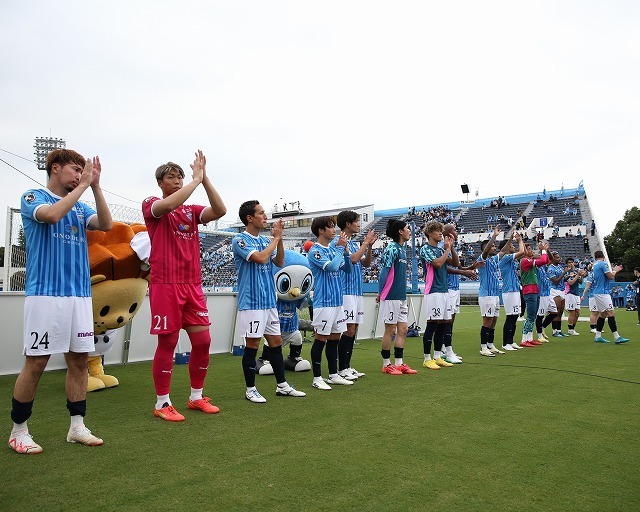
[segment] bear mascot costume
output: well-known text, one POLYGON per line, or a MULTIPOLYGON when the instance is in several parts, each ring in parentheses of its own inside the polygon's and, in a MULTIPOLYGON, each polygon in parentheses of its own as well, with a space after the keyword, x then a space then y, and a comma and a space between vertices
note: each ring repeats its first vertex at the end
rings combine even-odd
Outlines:
MULTIPOLYGON (((307 322, 303 330, 313 330, 309 322, 298 318, 298 310, 303 308, 310 303, 310 294, 313 287, 313 278, 306 255, 292 250, 285 250, 285 262, 283 267, 279 268, 274 266, 274 277, 277 296, 277 303, 283 346, 289 345, 290 353, 284 360, 285 369, 298 372, 311 370, 310 362, 301 357, 303 339, 299 329, 302 322, 307 322)), ((256 370, 259 375, 269 375, 274 373, 269 360, 269 347, 265 341, 262 353, 256 364, 256 370)))
POLYGON ((95 351, 89 354, 88 363, 89 378, 87 388, 89 392, 117 386, 119 382, 115 376, 105 375, 101 357, 112 349, 115 331, 128 323, 140 309, 147 291, 148 283, 148 266, 132 247, 132 241, 147 238, 146 227, 141 224, 130 225, 120 222, 114 222, 111 230, 107 232, 96 230, 87 232, 88 247, 92 292, 95 351))

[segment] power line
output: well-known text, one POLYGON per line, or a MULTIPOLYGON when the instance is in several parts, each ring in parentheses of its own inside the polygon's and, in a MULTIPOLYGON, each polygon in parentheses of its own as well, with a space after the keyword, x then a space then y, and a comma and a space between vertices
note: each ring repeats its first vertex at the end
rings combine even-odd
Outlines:
MULTIPOLYGON (((0 158, 0 162, 4 163, 26 177, 43 187, 46 186, 41 183, 24 172, 20 170, 3 159, 0 158)), ((108 193, 125 200, 134 203, 139 203, 139 201, 135 201, 118 194, 110 191, 103 188, 103 192, 108 193)), ((33 161, 21 156, 6 150, 0 147, 0 151, 2 151, 27 161, 34 163, 33 161)))

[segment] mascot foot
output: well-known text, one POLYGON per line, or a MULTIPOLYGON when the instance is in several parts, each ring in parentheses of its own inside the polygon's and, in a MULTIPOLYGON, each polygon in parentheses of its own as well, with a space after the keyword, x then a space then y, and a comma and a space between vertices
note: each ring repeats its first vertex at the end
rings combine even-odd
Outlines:
POLYGON ((285 370, 299 372, 307 371, 311 370, 311 366, 309 362, 301 357, 295 357, 287 356, 284 360, 284 364, 285 370))
POLYGON ((256 362, 256 372, 260 375, 273 375, 274 373, 273 369, 270 362, 266 360, 259 358, 256 362))
POLYGON ((87 392, 91 392, 104 389, 105 385, 101 380, 97 378, 92 376, 88 376, 87 388, 87 392))
POLYGON ((104 374, 92 376, 100 380, 104 383, 104 387, 107 388, 115 387, 119 385, 119 382, 117 378, 113 376, 104 374))

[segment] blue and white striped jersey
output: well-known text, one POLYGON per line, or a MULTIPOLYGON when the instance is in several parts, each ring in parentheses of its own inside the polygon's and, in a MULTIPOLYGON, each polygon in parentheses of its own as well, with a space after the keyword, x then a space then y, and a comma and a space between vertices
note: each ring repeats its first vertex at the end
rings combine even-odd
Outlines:
POLYGON ((232 241, 234 260, 238 275, 238 310, 258 310, 276 308, 276 293, 272 270, 274 264, 270 258, 264 265, 249 260, 250 255, 254 252, 259 252, 265 249, 272 241, 264 235, 254 236, 245 231, 235 236, 232 241))
POLYGON ((31 189, 24 193, 21 200, 21 213, 26 241, 27 259, 25 296, 48 296, 91 297, 91 289, 86 232, 89 223, 96 211, 82 202, 77 202, 71 210, 57 223, 51 224, 37 221, 35 215, 40 207, 57 203, 61 198, 47 189, 31 189))

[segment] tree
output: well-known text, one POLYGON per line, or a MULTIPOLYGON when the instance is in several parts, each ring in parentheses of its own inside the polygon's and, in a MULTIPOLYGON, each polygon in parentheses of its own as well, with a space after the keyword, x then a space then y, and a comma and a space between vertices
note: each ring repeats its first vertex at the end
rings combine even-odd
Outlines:
POLYGON ((614 229, 609 236, 604 237, 605 244, 610 261, 612 265, 619 264, 623 265, 623 270, 619 275, 618 280, 624 281, 635 280, 633 273, 633 269, 640 266, 640 209, 634 207, 626 211, 622 220, 618 221, 614 229))
POLYGON ((22 249, 26 250, 26 236, 24 230, 22 226, 21 225, 19 230, 18 237, 18 246, 22 249))

